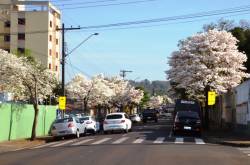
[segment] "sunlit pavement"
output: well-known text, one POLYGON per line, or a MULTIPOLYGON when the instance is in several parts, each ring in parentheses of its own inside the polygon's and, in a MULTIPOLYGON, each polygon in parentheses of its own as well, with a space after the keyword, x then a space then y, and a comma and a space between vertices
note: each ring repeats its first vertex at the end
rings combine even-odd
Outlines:
POLYGON ((106 164, 113 165, 136 165, 140 164, 151 165, 165 164, 178 165, 184 164, 189 165, 199 164, 204 165, 249 165, 250 159, 247 152, 249 152, 250 150, 246 149, 211 144, 205 141, 201 137, 185 136, 172 136, 171 132, 172 122, 167 120, 159 120, 159 123, 148 122, 147 124, 135 124, 132 131, 127 134, 117 132, 112 134, 104 135, 91 135, 77 139, 68 139, 57 141, 55 141, 27 149, 0 154, 0 159, 1 165, 12 165, 16 164, 21 165, 29 165, 33 164, 40 165, 49 164, 62 165, 85 164, 102 165, 106 164))

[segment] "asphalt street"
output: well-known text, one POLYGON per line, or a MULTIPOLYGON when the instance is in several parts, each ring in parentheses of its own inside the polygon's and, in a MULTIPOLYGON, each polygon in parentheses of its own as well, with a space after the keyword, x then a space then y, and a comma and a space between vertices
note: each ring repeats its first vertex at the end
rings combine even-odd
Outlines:
POLYGON ((162 120, 157 123, 140 124, 133 127, 133 131, 127 134, 121 133, 117 133, 105 135, 101 134, 96 136, 90 135, 77 139, 67 139, 58 141, 54 141, 43 145, 28 149, 11 152, 0 154, 0 165, 46 165, 50 164, 57 165, 83 165, 87 164, 94 165, 164 165, 168 164, 171 165, 241 165, 250 165, 250 157, 248 153, 250 154, 250 148, 240 148, 211 144, 203 140, 202 137, 184 136, 180 136, 176 137, 171 135, 172 122, 167 120, 162 120))

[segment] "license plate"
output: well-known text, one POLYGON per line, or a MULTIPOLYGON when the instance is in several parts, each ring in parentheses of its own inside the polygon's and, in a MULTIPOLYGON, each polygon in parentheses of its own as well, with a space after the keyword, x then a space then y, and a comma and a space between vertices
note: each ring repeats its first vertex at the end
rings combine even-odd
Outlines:
POLYGON ((151 119, 151 117, 146 117, 149 119, 151 119))
POLYGON ((184 126, 184 129, 187 130, 191 130, 191 127, 187 126, 184 126))
POLYGON ((67 131, 61 131, 58 133, 65 133, 67 131))

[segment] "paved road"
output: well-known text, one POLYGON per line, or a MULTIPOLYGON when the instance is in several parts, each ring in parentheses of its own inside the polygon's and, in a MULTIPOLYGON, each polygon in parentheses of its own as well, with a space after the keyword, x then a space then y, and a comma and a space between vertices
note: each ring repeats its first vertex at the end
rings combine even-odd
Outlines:
POLYGON ((181 137, 183 136, 175 137, 171 136, 171 121, 162 120, 158 124, 152 123, 148 123, 145 125, 139 125, 134 127, 132 132, 125 134, 118 133, 106 135, 87 136, 79 139, 68 139, 49 143, 29 149, 6 153, 0 154, 0 165, 44 165, 46 164, 61 165, 89 164, 94 165, 164 165, 168 164, 173 165, 194 165, 198 164, 203 165, 250 165, 250 148, 236 148, 225 146, 210 144, 197 137, 181 137))

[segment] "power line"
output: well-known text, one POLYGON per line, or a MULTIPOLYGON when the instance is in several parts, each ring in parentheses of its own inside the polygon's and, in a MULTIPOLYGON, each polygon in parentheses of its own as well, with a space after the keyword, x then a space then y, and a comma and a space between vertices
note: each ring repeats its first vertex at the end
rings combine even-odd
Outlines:
POLYGON ((70 65, 78 71, 90 78, 93 77, 91 75, 83 71, 74 65, 72 64, 70 65))
MULTIPOLYGON (((74 2, 68 3, 56 4, 56 6, 65 6, 80 5, 90 4, 103 3, 107 2, 120 1, 118 0, 101 0, 97 1, 90 1, 82 2, 78 2, 72 3, 74 2)), ((59 3, 61 2, 56 2, 59 3)))
POLYGON ((142 24, 156 23, 161 22, 165 22, 181 20, 198 18, 214 16, 220 15, 231 14, 236 13, 249 12, 250 6, 248 6, 241 9, 237 8, 234 8, 237 10, 228 9, 211 11, 198 13, 192 14, 183 15, 168 17, 159 18, 153 19, 136 21, 124 22, 114 23, 110 24, 96 25, 81 27, 81 29, 95 29, 113 27, 126 26, 142 24))
POLYGON ((93 5, 85 6, 67 7, 69 8, 61 8, 61 10, 66 10, 75 9, 90 8, 100 7, 115 6, 119 6, 124 5, 135 4, 149 2, 156 1, 158 0, 136 0, 138 1, 123 2, 118 3, 102 4, 93 5))
MULTIPOLYGON (((185 21, 175 22, 169 23, 159 24, 143 25, 136 26, 124 27, 116 27, 112 28, 100 29, 97 31, 103 31, 118 30, 134 29, 145 28, 149 28, 154 27, 165 26, 169 25, 178 24, 188 23, 202 21, 206 20, 210 20, 212 18, 208 18, 204 19, 204 18, 202 19, 198 19, 185 21)), ((235 16, 244 15, 250 14, 250 12, 245 12, 247 13, 236 14, 224 16, 223 18, 235 16)), ((87 32, 91 32, 93 30, 87 30, 81 29, 81 31, 87 32)), ((222 18, 220 17, 215 17, 218 18, 222 18)))
MULTIPOLYGON (((238 13, 238 15, 242 14, 246 14, 250 9, 250 5, 246 5, 248 6, 243 6, 225 9, 211 11, 196 13, 183 15, 168 17, 158 18, 146 20, 133 21, 125 22, 114 23, 110 24, 96 25, 80 27, 80 29, 84 30, 93 29, 109 28, 116 27, 128 26, 135 25, 148 24, 153 23, 166 22, 182 20, 186 20, 195 21, 193 20, 189 20, 191 19, 207 17, 223 15, 238 13)), ((25 32, 27 34, 46 33, 49 32, 55 32, 54 30, 52 31, 45 30, 45 31, 40 30, 42 31, 33 31, 25 32)), ((17 32, 13 32, 9 35, 16 35, 19 33, 17 32)), ((8 34, 10 33, 0 33, 0 35, 3 35, 8 34)))

